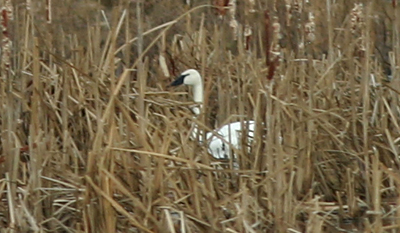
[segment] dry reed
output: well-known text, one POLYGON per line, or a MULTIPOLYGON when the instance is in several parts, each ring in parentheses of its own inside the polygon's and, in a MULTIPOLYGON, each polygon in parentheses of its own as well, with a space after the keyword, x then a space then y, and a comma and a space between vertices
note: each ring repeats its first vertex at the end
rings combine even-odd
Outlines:
POLYGON ((1 125, 0 190, 2 195, 0 208, 1 232, 366 232, 398 232, 400 228, 399 191, 400 86, 397 61, 400 57, 398 7, 395 1, 339 1, 254 1, 250 0, 224 1, 106 1, 2 0, 1 19, 2 33, 0 79, 1 125), (231 121, 256 120, 256 131, 250 150, 235 150, 239 170, 230 161, 215 161, 207 152, 206 147, 190 139, 190 129, 194 121, 207 132, 231 121), (188 107, 193 103, 186 89, 171 89, 167 87, 175 75, 188 68, 198 68, 205 80, 204 114, 195 120, 188 107))

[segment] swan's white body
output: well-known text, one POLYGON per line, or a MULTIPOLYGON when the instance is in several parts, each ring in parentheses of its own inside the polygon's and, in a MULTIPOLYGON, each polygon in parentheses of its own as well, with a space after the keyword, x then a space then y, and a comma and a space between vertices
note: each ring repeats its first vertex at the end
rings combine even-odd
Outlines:
MULTIPOLYGON (((254 128, 255 124, 254 121, 245 121, 241 122, 236 122, 225 125, 213 131, 206 134, 206 138, 209 143, 208 148, 209 153, 216 159, 230 159, 231 157, 232 146, 236 149, 240 149, 242 135, 243 131, 247 132, 248 138, 253 138, 254 134, 254 128), (243 125, 245 130, 241 129, 243 125)), ((202 108, 203 98, 203 83, 202 78, 198 71, 190 69, 183 72, 170 86, 177 86, 183 84, 188 85, 193 87, 193 98, 196 103, 200 104, 200 108, 202 108)), ((196 107, 192 109, 196 115, 200 114, 200 109, 196 107)), ((196 125, 195 127, 193 137, 197 138, 196 136, 198 132, 196 125)))
MULTIPOLYGON (((221 159, 227 159, 231 157, 231 150, 230 145, 232 145, 235 149, 239 149, 241 144, 241 139, 245 128, 249 139, 252 139, 254 135, 254 128, 255 124, 254 121, 245 121, 243 122, 234 122, 223 126, 214 132, 219 136, 217 136, 212 133, 207 133, 207 139, 210 140, 208 149, 214 158, 221 159), (242 123, 244 127, 242 130, 242 123)), ((243 143, 248 144, 248 139, 243 143)))

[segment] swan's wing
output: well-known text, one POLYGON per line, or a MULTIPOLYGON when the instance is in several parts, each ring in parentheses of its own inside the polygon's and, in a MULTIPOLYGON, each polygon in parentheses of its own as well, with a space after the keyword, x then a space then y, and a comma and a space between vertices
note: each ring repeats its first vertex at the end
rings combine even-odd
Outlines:
POLYGON ((230 151, 229 147, 224 141, 219 138, 214 136, 215 137, 212 137, 208 147, 209 152, 214 158, 219 159, 229 159, 230 157, 230 151))
MULTIPOLYGON (((222 136, 224 139, 237 147, 238 143, 241 139, 243 131, 242 126, 242 122, 235 122, 223 126, 218 130, 218 134, 222 136)), ((246 130, 249 138, 253 138, 255 125, 254 121, 249 121, 247 122, 243 122, 243 127, 248 127, 246 130)))
MULTIPOLYGON (((234 122, 235 123, 228 124, 221 127, 213 132, 207 133, 206 137, 209 142, 209 146, 208 148, 210 153, 214 158, 219 159, 229 159, 231 152, 229 143, 237 149, 239 149, 239 143, 241 139, 242 133, 242 122, 234 122), (216 136, 215 134, 219 135, 220 137, 216 136)), ((254 121, 243 122, 243 124, 249 128, 247 129, 249 138, 252 138, 254 134, 254 121)))

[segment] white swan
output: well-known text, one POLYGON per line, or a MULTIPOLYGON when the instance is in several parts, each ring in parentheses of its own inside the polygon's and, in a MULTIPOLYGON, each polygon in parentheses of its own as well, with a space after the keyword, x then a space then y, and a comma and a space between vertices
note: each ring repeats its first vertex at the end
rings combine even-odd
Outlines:
MULTIPOLYGON (((242 126, 246 127, 246 132, 248 132, 248 138, 253 138, 254 134, 254 129, 255 125, 254 121, 245 121, 241 122, 236 122, 225 125, 215 130, 206 134, 207 141, 209 141, 208 148, 209 153, 216 159, 231 159, 231 154, 232 146, 236 149, 240 149, 242 134, 242 126)), ((174 81, 169 86, 178 86, 184 84, 193 87, 193 98, 194 102, 198 103, 200 107, 196 107, 192 108, 193 112, 197 115, 199 115, 201 111, 202 106, 204 97, 203 92, 203 83, 202 78, 198 71, 194 69, 190 69, 185 71, 174 81)), ((198 134, 197 126, 195 126, 192 136, 197 139, 197 132, 198 134)))

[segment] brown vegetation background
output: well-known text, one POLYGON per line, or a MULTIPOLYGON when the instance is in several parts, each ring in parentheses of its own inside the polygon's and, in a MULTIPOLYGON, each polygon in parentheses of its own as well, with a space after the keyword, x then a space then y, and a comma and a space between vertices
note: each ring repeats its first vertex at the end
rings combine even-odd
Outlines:
POLYGON ((230 1, 192 0, 104 1, 86 0, 1 0, 0 128, 0 175, 0 232, 398 232, 400 228, 399 195, 400 85, 397 61, 400 57, 400 8, 397 1, 313 0, 244 0, 230 1), (233 161, 217 161, 208 154, 206 147, 190 139, 190 129, 195 121, 205 132, 230 122, 254 119, 257 126, 250 150, 236 150, 238 169, 233 167, 233 161), (178 74, 188 68, 197 68, 205 79, 204 114, 196 120, 188 107, 192 103, 186 87, 172 89, 167 86, 178 74))

